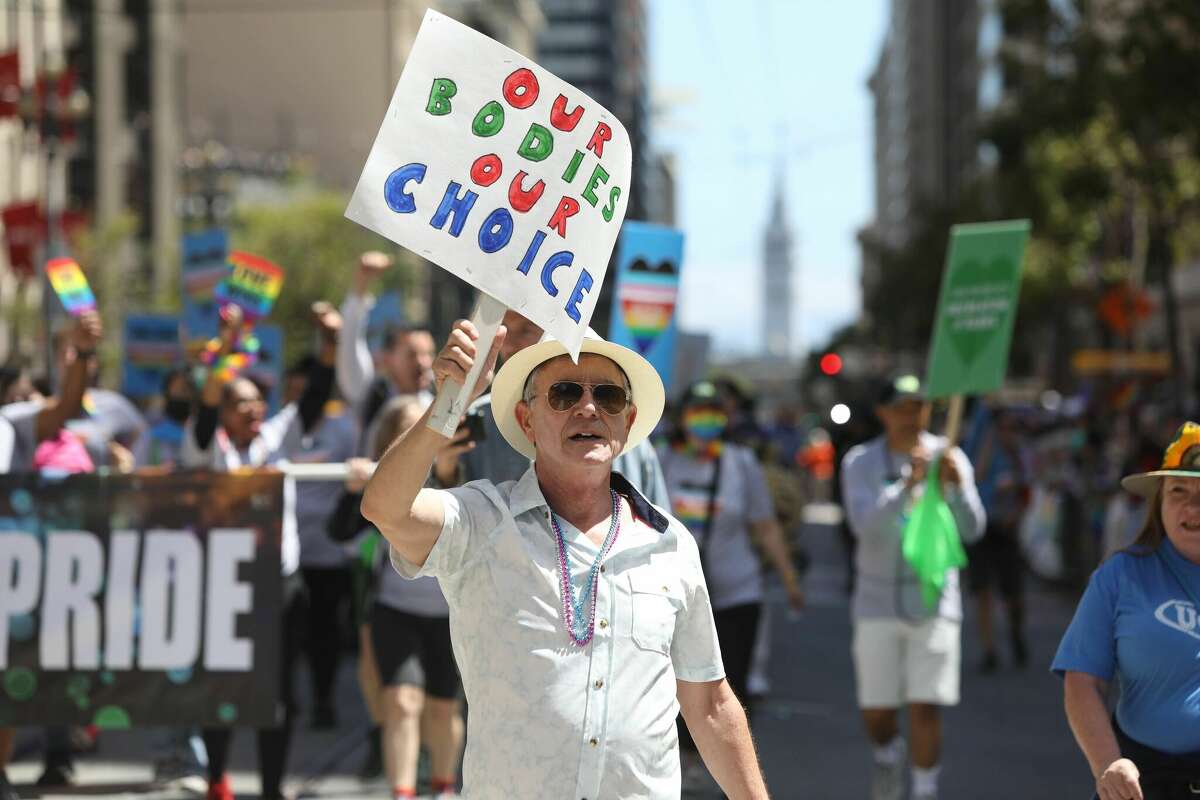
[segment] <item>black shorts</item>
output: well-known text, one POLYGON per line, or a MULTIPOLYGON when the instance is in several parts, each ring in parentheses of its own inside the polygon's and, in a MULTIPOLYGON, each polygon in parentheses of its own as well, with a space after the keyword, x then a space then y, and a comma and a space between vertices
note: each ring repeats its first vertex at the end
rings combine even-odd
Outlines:
POLYGON ((970 589, 974 592, 995 588, 1005 597, 1012 598, 1018 596, 1021 589, 1024 564, 1016 530, 1004 529, 989 523, 984 538, 968 549, 968 578, 970 589))
POLYGON ((453 653, 448 618, 427 617, 406 613, 376 602, 371 609, 369 619, 371 638, 378 670, 382 684, 387 687, 410 685, 424 689, 428 696, 443 699, 457 699, 461 685, 453 653))

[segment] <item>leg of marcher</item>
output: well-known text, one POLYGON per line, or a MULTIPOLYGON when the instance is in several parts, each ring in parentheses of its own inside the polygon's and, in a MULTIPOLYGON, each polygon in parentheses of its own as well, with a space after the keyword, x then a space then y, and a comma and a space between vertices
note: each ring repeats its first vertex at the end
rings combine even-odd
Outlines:
POLYGON ((229 753, 233 732, 231 728, 213 728, 203 730, 202 736, 207 754, 208 766, 208 781, 207 800, 233 800, 233 795, 226 773, 229 753))
POLYGON ((457 700, 437 698, 428 696, 422 723, 422 738, 430 754, 431 781, 434 794, 453 792, 457 784, 457 776, 465 731, 460 706, 457 700))
POLYGON ((420 722, 424 701, 424 691, 417 686, 403 685, 396 687, 388 687, 385 691, 385 715, 383 748, 388 778, 396 798, 415 797, 420 741, 420 722))
POLYGON ((368 753, 359 772, 360 777, 369 779, 381 775, 383 761, 381 745, 383 714, 383 691, 376 660, 369 625, 364 624, 359 627, 359 649, 357 674, 360 690, 372 724, 368 732, 368 753))
POLYGON ((282 790, 282 783, 285 773, 286 763, 290 742, 291 726, 285 723, 282 727, 267 729, 259 729, 257 733, 258 756, 261 785, 261 797, 265 800, 278 800, 283 797, 282 790))
POLYGON ((294 677, 296 660, 299 656, 306 609, 305 594, 294 577, 285 580, 285 605, 283 613, 280 658, 280 681, 281 693, 280 724, 272 728, 258 729, 258 756, 262 799, 275 800, 282 797, 282 784, 285 774, 295 707, 294 688, 294 677))
POLYGON ((303 573, 309 596, 306 632, 307 654, 313 677, 313 707, 311 723, 316 729, 330 729, 336 726, 336 716, 331 700, 342 643, 340 620, 340 608, 350 589, 348 571, 341 568, 327 568, 305 567, 303 573))
POLYGON ((913 800, 931 800, 936 797, 941 745, 941 718, 940 707, 930 704, 914 703, 909 706, 909 722, 913 769, 913 800))

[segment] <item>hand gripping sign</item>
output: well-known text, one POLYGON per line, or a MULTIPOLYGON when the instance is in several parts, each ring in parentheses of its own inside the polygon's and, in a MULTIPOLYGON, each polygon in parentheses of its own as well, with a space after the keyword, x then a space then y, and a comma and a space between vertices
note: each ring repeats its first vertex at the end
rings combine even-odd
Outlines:
MULTIPOLYGON (((472 320, 480 330, 481 348, 489 347, 507 305, 545 329, 577 357, 625 212, 631 174, 631 145, 626 131, 611 113, 583 93, 512 50, 437 12, 428 10, 345 216, 400 244, 465 280, 483 293, 472 320)), ((468 398, 468 390, 444 386, 430 426, 452 433, 468 398)), ((484 349, 475 361, 480 368, 488 355, 484 349)), ((472 387, 478 375, 473 370, 465 384, 472 387)))

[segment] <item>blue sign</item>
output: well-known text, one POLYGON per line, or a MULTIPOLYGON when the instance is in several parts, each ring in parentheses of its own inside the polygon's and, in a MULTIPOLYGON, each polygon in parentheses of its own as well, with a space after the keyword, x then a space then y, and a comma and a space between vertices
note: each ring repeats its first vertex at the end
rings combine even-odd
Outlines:
POLYGON ((136 398, 151 397, 160 394, 163 377, 173 368, 185 364, 185 355, 180 339, 179 318, 171 315, 144 314, 126 316, 124 329, 122 375, 122 394, 136 398))
POLYGON ((217 335, 219 327, 218 308, 214 298, 215 287, 232 271, 228 259, 228 234, 225 230, 214 229, 182 236, 181 246, 182 265, 181 286, 184 331, 187 341, 206 340, 217 335))
POLYGON ((608 338, 641 354, 656 368, 665 385, 670 386, 675 356, 677 327, 675 314, 683 252, 684 235, 681 231, 653 224, 629 221, 623 225, 617 249, 615 292, 608 338))

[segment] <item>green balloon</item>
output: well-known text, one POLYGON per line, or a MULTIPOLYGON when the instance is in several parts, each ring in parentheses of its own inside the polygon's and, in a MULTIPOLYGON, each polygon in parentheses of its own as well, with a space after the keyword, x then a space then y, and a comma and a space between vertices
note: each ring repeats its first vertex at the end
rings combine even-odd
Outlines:
POLYGON ((226 702, 219 705, 217 712, 218 717, 222 722, 231 723, 235 721, 238 715, 237 708, 233 703, 226 702))
POLYGON ((3 680, 5 692, 13 699, 19 701, 29 700, 36 693, 37 685, 36 677, 32 671, 23 667, 12 667, 5 672, 3 680))
POLYGON ((100 728, 112 730, 117 729, 125 730, 131 728, 131 721, 127 712, 122 708, 118 706, 104 706, 97 711, 93 720, 93 724, 100 728))

